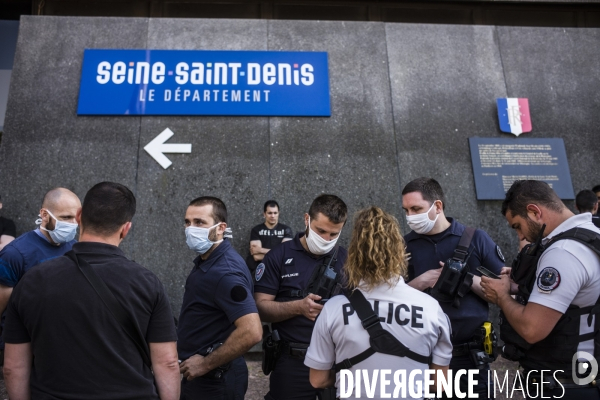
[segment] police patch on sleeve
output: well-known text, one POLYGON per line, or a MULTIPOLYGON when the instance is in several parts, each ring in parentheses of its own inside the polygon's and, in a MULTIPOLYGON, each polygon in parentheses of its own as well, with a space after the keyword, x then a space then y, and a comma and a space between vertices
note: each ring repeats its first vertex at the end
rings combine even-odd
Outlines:
POLYGON ((539 292, 548 294, 555 289, 560 285, 561 279, 559 272, 555 268, 547 267, 542 270, 538 276, 537 280, 537 284, 539 292))
POLYGON ((240 302, 244 301, 247 297, 247 293, 246 289, 242 286, 237 285, 233 287, 230 293, 232 300, 236 302, 240 302))
POLYGON ((257 267, 255 273, 255 279, 258 283, 262 277, 264 273, 265 269, 265 265, 264 263, 260 263, 257 267))
POLYGON ((506 262, 505 258, 499 246, 497 244, 496 247, 497 254, 502 261, 502 262, 506 262))

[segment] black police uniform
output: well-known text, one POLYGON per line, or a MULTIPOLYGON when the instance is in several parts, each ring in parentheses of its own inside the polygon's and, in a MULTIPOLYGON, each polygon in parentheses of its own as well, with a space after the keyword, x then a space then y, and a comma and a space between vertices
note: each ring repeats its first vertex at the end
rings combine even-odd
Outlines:
MULTIPOLYGON (((460 301, 460 308, 455 308, 449 303, 440 302, 442 309, 449 317, 452 327, 452 343, 454 347, 453 357, 449 367, 454 371, 461 369, 468 369, 475 368, 475 364, 471 359, 467 344, 473 342, 473 338, 480 330, 484 322, 488 320, 489 307, 487 302, 470 290, 460 301)), ((452 257, 461 237, 465 230, 465 226, 452 218, 447 218, 451 224, 449 228, 442 232, 434 235, 423 235, 412 231, 405 236, 407 251, 411 256, 409 263, 409 278, 414 278, 429 270, 440 268, 440 261, 444 262, 452 257)), ((475 268, 482 266, 499 275, 505 261, 500 249, 484 230, 477 229, 474 234, 468 251, 472 252, 467 262, 468 270, 475 275, 481 275, 475 268)), ((475 392, 487 395, 486 372, 482 370, 479 374, 480 378, 475 392)), ((461 388, 466 389, 467 376, 463 374, 464 383, 461 379, 461 388)))
MULTIPOLYGON (((180 360, 185 360, 195 354, 205 355, 209 349, 216 344, 223 343, 235 329, 234 321, 245 315, 258 312, 252 294, 252 279, 243 259, 233 248, 227 238, 216 247, 205 261, 199 255, 194 261, 194 267, 187 278, 178 328, 178 352, 180 360)), ((190 381, 183 378, 181 400, 197 399, 243 399, 248 386, 248 371, 243 356, 231 361, 230 369, 220 377, 210 373, 190 381)))
MULTIPOLYGON (((310 340, 315 323, 303 316, 297 316, 287 320, 272 324, 273 330, 277 330, 283 342, 282 353, 276 364, 274 369, 270 376, 270 392, 265 396, 265 400, 284 400, 299 399, 314 400, 317 392, 311 385, 309 381, 309 368, 304 365, 304 354, 310 340)), ((268 253, 256 269, 255 276, 254 291, 276 296, 275 301, 289 301, 298 300, 302 297, 290 297, 290 291, 303 292, 307 287, 311 276, 314 269, 330 259, 335 249, 329 253, 315 258, 303 248, 300 239, 305 233, 300 233, 291 241, 285 242, 268 253)), ((338 247, 335 263, 331 262, 334 270, 339 273, 347 257, 347 252, 343 247, 338 247)))

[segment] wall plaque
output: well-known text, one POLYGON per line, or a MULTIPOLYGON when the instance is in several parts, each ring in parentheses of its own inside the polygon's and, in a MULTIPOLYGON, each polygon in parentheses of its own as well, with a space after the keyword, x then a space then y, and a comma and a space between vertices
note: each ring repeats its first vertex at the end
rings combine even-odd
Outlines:
POLYGON ((515 180, 540 180, 548 183, 561 199, 575 199, 563 138, 538 139, 486 138, 475 137, 469 138, 469 142, 477 196, 477 200, 504 200, 506 192, 515 180))

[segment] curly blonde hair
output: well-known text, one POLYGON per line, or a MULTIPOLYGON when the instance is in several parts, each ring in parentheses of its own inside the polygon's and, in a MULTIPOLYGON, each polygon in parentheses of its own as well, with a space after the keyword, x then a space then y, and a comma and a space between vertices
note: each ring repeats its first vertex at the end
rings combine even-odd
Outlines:
POLYGON ((345 283, 347 287, 353 289, 359 286, 361 281, 366 285, 366 289, 370 290, 379 285, 387 283, 391 286, 397 283, 400 277, 405 277, 407 272, 407 263, 404 242, 397 219, 376 206, 371 206, 357 212, 354 219, 354 224, 348 257, 344 267, 345 283))

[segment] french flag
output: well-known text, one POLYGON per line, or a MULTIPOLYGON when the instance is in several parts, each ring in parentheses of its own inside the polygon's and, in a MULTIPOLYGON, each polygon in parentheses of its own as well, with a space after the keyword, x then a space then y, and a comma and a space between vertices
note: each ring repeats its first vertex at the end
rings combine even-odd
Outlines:
POLYGON ((528 99, 526 98, 498 98, 497 102, 499 121, 501 131, 514 134, 518 136, 523 133, 532 131, 532 127, 528 99))

